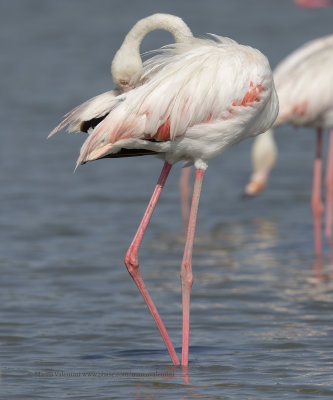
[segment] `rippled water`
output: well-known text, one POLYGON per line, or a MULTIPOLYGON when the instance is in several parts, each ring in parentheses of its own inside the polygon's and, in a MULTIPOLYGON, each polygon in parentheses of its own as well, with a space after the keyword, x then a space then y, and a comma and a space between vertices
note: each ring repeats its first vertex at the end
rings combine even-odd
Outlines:
MULTIPOLYGON (((241 42, 256 46, 269 56, 272 66, 300 44, 312 38, 331 33, 333 9, 304 11, 295 8, 289 0, 177 1, 150 1, 130 2, 74 0, 13 0, 2 3, 0 16, 1 70, 0 113, 2 121, 0 171, 2 193, 0 218, 1 228, 1 305, 0 336, 1 370, 0 389, 3 398, 28 399, 108 399, 213 398, 230 399, 333 398, 332 363, 333 260, 331 250, 326 246, 323 262, 314 262, 310 198, 314 136, 310 130, 280 129, 277 135, 280 157, 267 190, 259 199, 243 200, 240 193, 249 175, 251 141, 245 142, 211 162, 205 178, 193 262, 194 279, 191 309, 190 364, 188 369, 172 367, 163 343, 122 261, 160 171, 161 162, 154 158, 102 161, 87 165, 72 173, 82 137, 61 135, 47 141, 46 136, 66 111, 90 97, 112 87, 108 69, 111 59, 129 28, 140 18, 155 12, 169 12, 182 16, 196 34, 212 32, 232 37, 241 42)), ((172 172, 140 252, 142 272, 177 350, 181 351, 181 302, 179 272, 183 248, 178 197, 179 165, 172 172)), ((143 50, 155 48, 171 39, 166 33, 154 32, 144 41, 143 50)))

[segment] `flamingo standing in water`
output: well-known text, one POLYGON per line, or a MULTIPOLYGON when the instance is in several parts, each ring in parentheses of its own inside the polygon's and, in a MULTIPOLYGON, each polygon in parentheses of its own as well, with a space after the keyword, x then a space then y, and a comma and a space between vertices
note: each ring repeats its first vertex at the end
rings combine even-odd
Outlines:
MULTIPOLYGON (((323 210, 321 195, 322 154, 321 150, 322 142, 322 129, 331 129, 326 172, 326 236, 332 242, 333 206, 333 34, 307 43, 292 53, 278 65, 274 71, 274 79, 280 103, 280 109, 279 114, 274 124, 275 127, 285 124, 290 124, 297 126, 311 127, 317 130, 316 149, 314 168, 312 199, 312 206, 314 223, 315 255, 322 255, 321 222, 323 210)), ((255 195, 261 192, 266 185, 269 174, 275 162, 276 153, 272 130, 255 139, 252 154, 254 171, 244 192, 249 195, 255 195)))
POLYGON ((209 161, 228 147, 246 138, 262 133, 272 125, 278 113, 278 103, 270 67, 266 57, 257 50, 247 46, 243 46, 228 38, 215 35, 206 39, 189 37, 159 50, 159 54, 146 61, 143 66, 126 84, 133 89, 112 98, 100 96, 92 99, 68 113, 65 119, 52 131, 51 135, 67 126, 70 131, 90 129, 90 133, 82 147, 76 166, 97 159, 153 154, 164 160, 164 166, 146 211, 125 257, 126 267, 137 285, 159 329, 174 364, 179 365, 178 358, 167 332, 143 282, 139 269, 138 251, 148 224, 172 165, 178 161, 184 161, 195 166, 196 172, 184 254, 181 266, 182 308, 183 316, 182 365, 188 365, 190 293, 193 280, 192 271, 192 252, 202 181, 209 161), (88 121, 86 110, 91 110, 92 104, 94 109, 94 117, 88 121))

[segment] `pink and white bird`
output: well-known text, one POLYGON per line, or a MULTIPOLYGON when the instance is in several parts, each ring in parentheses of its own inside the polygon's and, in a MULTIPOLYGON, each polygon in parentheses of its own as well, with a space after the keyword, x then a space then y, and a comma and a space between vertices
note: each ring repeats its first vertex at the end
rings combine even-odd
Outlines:
MULTIPOLYGON (((315 249, 316 256, 322 254, 321 221, 323 210, 321 195, 322 156, 321 152, 322 138, 322 129, 331 129, 327 166, 326 179, 326 236, 332 241, 333 205, 333 34, 307 43, 293 52, 278 65, 274 71, 274 79, 279 99, 280 107, 279 114, 274 124, 274 128, 284 124, 291 124, 295 126, 311 127, 317 130, 317 138, 312 197, 312 206, 314 223, 315 249)), ((254 143, 252 153, 253 167, 254 171, 245 190, 247 195, 255 195, 261 192, 266 185, 269 174, 275 162, 276 152, 273 134, 270 130, 256 139, 254 143)))
POLYGON ((157 184, 137 232, 125 256, 126 267, 137 285, 159 329, 174 364, 178 366, 179 360, 162 321, 141 277, 138 260, 138 250, 152 214, 171 168, 175 162, 182 161, 193 164, 196 170, 191 210, 190 214, 183 260, 181 266, 182 309, 183 315, 182 365, 188 365, 190 298, 190 292, 193 280, 192 271, 192 251, 202 182, 209 160, 217 156, 230 146, 237 144, 243 139, 257 135, 265 131, 273 124, 278 112, 278 101, 269 64, 265 56, 257 50, 247 46, 243 46, 228 38, 212 35, 207 40, 190 37, 183 41, 164 47, 154 56, 145 62, 140 70, 127 82, 132 89, 113 98, 105 97, 105 104, 100 102, 104 95, 98 99, 100 112, 86 113, 92 106, 97 107, 96 98, 92 99, 68 113, 65 119, 50 134, 55 133, 66 126, 72 131, 90 128, 91 132, 82 147, 77 162, 77 166, 96 159, 138 155, 155 154, 165 162, 157 184), (87 120, 87 116, 93 114, 92 120, 87 120))

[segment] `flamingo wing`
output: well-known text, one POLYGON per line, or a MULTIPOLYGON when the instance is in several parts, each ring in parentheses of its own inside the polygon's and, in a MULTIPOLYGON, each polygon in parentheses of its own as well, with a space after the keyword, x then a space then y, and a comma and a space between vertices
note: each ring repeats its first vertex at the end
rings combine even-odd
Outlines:
MULTIPOLYGON (((246 107, 248 115, 258 115, 258 103, 264 109, 274 89, 271 71, 267 59, 258 51, 249 47, 239 45, 232 40, 214 36, 214 40, 192 38, 194 39, 186 43, 179 43, 168 46, 145 63, 142 73, 136 77, 137 81, 133 84, 136 88, 116 98, 113 109, 101 123, 97 125, 92 133, 83 144, 77 164, 79 164, 116 153, 122 148, 145 148, 167 153, 169 143, 196 133, 196 127, 211 126, 213 132, 222 131, 225 120, 238 120, 243 127, 245 115, 240 116, 246 107), (166 144, 157 148, 156 142, 166 144)), ((274 119, 260 127, 258 121, 253 121, 253 130, 248 135, 260 133, 269 128, 277 115, 277 106, 274 119)))
POLYGON ((94 128, 111 110, 115 103, 115 99, 119 94, 119 90, 112 90, 93 97, 82 104, 76 107, 65 115, 65 117, 61 123, 55 128, 51 132, 48 137, 52 136, 59 131, 68 126, 68 132, 75 132, 79 131, 87 133, 90 128, 94 128))

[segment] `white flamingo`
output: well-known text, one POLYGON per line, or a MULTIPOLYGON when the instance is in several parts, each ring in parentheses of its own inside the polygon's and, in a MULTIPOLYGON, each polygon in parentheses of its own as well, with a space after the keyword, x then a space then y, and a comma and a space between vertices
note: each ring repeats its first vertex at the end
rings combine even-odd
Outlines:
POLYGON ((229 146, 234 145, 244 139, 261 133, 271 126, 278 114, 278 103, 270 68, 266 57, 257 50, 247 46, 243 46, 230 39, 214 35, 206 40, 191 37, 159 50, 159 53, 144 63, 143 67, 127 84, 133 89, 110 99, 107 94, 105 103, 99 105, 101 112, 96 111, 96 98, 88 101, 75 109, 53 130, 52 134, 67 126, 70 131, 80 130, 83 119, 92 130, 81 149, 77 165, 101 158, 110 158, 140 154, 155 154, 164 161, 162 172, 137 232, 125 256, 125 264, 143 296, 146 303, 152 314, 164 340, 174 364, 179 364, 177 355, 155 306, 150 297, 141 277, 138 260, 138 250, 162 189, 173 164, 182 160, 194 165, 196 170, 192 202, 183 260, 181 266, 181 276, 183 320, 182 365, 188 365, 190 292, 193 280, 192 271, 192 250, 200 195, 203 178, 209 160, 218 155, 229 146), (93 120, 100 119, 90 124, 86 119, 86 111, 93 103, 95 108, 93 120))
MULTIPOLYGON (((322 129, 331 129, 326 178, 326 211, 326 236, 332 241, 333 181, 333 34, 307 43, 293 52, 278 65, 274 71, 274 79, 279 99, 280 107, 279 114, 274 124, 274 128, 284 124, 290 124, 297 126, 311 127, 317 130, 316 159, 315 157, 312 199, 312 206, 314 223, 315 251, 316 255, 322 254, 321 223, 323 208, 321 197, 321 181, 322 159, 321 151, 322 135, 322 129)), ((255 140, 252 156, 253 167, 254 171, 244 192, 249 195, 255 195, 261 192, 266 185, 269 174, 275 162, 276 153, 273 134, 271 130, 255 140)))

